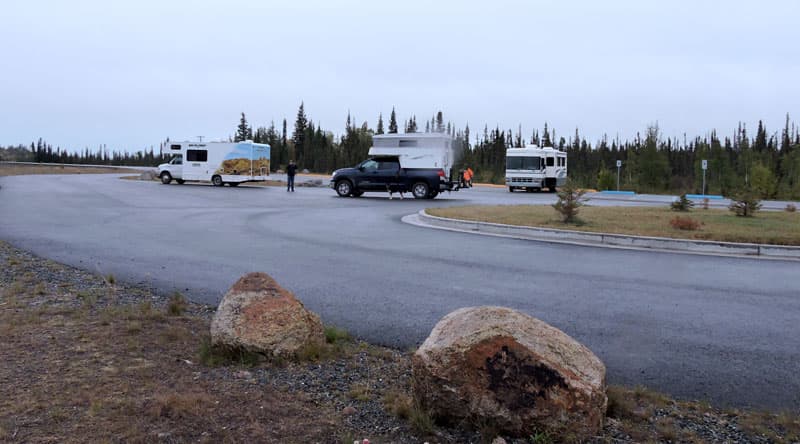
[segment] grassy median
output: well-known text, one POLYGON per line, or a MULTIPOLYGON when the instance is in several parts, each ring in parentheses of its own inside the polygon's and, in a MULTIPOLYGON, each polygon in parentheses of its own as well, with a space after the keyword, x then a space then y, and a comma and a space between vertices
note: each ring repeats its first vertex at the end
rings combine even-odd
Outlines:
POLYGON ((441 217, 524 226, 661 237, 784 245, 800 245, 800 212, 759 212, 753 217, 737 217, 731 211, 714 209, 695 209, 689 212, 676 212, 664 207, 582 207, 578 215, 580 222, 576 224, 563 224, 554 209, 548 205, 521 205, 517 206, 473 206, 427 209, 428 214, 441 217), (675 229, 672 222, 676 217, 689 218, 696 222, 695 229, 675 229))

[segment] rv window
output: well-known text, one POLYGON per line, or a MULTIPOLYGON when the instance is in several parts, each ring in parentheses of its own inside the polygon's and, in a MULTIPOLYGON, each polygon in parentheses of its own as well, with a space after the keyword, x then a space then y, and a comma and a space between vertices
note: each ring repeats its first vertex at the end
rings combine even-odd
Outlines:
POLYGON ((171 150, 181 150, 181 145, 179 144, 172 144, 170 147, 171 150))
POLYGON ((414 147, 418 146, 417 140, 401 140, 403 139, 399 140, 399 147, 414 147))
POLYGON ((507 162, 506 169, 513 170, 536 170, 540 169, 540 157, 507 157, 507 162))
POLYGON ((187 150, 187 162, 206 162, 207 158, 208 150, 187 150))
POLYGON ((555 162, 553 157, 547 157, 546 160, 546 165, 549 167, 555 166, 554 165, 555 162))

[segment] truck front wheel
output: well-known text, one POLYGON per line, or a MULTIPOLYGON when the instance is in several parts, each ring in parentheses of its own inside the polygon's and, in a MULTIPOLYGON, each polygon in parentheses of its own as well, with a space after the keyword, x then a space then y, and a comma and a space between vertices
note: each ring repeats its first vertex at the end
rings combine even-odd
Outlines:
POLYGON ((220 187, 224 185, 224 183, 222 180, 221 176, 217 175, 214 175, 211 180, 212 184, 215 186, 220 187))
POLYGON ((429 194, 430 188, 427 183, 423 182, 416 182, 412 187, 412 192, 413 196, 417 199, 422 199, 427 198, 429 194))
POLYGON ((160 177, 162 184, 170 184, 172 180, 172 177, 170 173, 165 171, 160 176, 160 177))
POLYGON ((335 189, 337 193, 340 197, 347 197, 353 193, 353 188, 351 182, 345 179, 337 181, 335 185, 335 189))

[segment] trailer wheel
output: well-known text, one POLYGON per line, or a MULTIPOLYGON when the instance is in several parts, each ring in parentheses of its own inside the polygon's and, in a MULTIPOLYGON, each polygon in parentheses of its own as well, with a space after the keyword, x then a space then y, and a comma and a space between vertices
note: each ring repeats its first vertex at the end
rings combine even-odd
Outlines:
POLYGON ((216 186, 220 187, 224 185, 224 183, 222 180, 221 176, 217 175, 214 175, 211 180, 212 184, 215 186, 216 186))
POLYGON ((185 183, 185 180, 181 179, 176 179, 176 181, 177 183, 182 185, 183 184, 185 183))
POLYGON ((412 192, 413 196, 417 199, 423 199, 428 197, 430 190, 430 188, 427 183, 423 182, 416 182, 412 187, 412 192))
POLYGON ((353 192, 353 188, 351 182, 348 180, 344 179, 336 182, 335 185, 335 189, 337 193, 340 197, 346 197, 350 196, 353 192))
POLYGON ((170 184, 170 183, 172 180, 171 174, 170 173, 165 171, 160 176, 162 184, 170 184))

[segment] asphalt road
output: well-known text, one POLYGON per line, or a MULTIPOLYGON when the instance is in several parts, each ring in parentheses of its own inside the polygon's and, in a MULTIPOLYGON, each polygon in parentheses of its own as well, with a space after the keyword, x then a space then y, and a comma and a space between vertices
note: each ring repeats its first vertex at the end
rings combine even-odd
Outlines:
POLYGON ((707 399, 722 405, 768 407, 800 411, 800 265, 794 262, 612 249, 523 241, 419 228, 402 223, 400 218, 425 207, 458 204, 552 202, 555 196, 544 193, 509 193, 503 188, 475 188, 427 201, 388 199, 384 193, 344 200, 327 188, 299 188, 292 194, 280 188, 184 186, 121 180, 109 175, 0 177, 0 238, 48 258, 132 282, 145 283, 165 292, 178 289, 194 299, 215 304, 241 273, 265 270, 329 323, 336 324, 367 340, 402 348, 420 343, 443 315, 459 307, 490 304, 514 307, 554 325, 590 347, 607 365, 609 382, 652 387, 682 398, 707 399))

